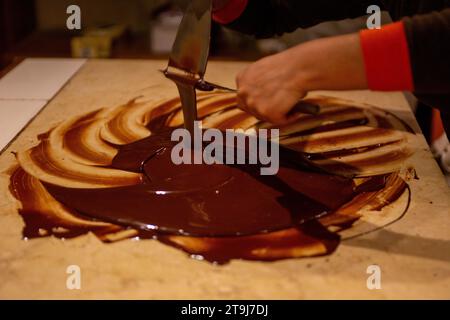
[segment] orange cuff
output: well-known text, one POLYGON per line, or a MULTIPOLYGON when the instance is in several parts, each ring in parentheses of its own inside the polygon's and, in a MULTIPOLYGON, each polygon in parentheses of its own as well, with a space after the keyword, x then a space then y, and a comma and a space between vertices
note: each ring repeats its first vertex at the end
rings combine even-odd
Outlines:
POLYGON ((230 23, 238 18, 244 11, 248 3, 248 0, 229 0, 227 4, 222 8, 221 9, 214 12, 212 16, 214 21, 215 21, 221 24, 226 24, 230 23))
POLYGON ((366 75, 369 89, 384 91, 414 91, 414 86, 410 62, 409 50, 403 22, 396 22, 382 27, 381 29, 366 30, 360 31, 360 40, 363 53, 366 75))

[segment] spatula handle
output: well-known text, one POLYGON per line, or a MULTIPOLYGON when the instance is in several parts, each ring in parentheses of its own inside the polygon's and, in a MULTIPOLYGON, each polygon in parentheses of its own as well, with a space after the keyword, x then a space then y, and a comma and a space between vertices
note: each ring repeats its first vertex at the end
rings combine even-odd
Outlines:
POLYGON ((313 115, 316 115, 320 113, 320 106, 316 104, 304 101, 299 101, 298 103, 294 105, 292 109, 290 110, 289 115, 291 115, 295 113, 301 113, 313 115))

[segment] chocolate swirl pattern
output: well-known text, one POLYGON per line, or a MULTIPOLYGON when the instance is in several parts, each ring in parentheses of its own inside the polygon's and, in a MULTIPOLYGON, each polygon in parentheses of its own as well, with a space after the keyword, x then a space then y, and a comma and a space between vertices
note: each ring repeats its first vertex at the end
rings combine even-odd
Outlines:
MULTIPOLYGON (((401 120, 390 114, 376 108, 334 98, 317 97, 308 99, 322 107, 319 116, 299 115, 294 123, 280 127, 280 143, 290 149, 307 154, 310 160, 328 172, 355 177, 346 181, 330 180, 336 187, 351 184, 350 198, 328 210, 322 217, 297 225, 289 225, 260 233, 229 236, 198 236, 180 235, 134 229, 129 224, 89 218, 80 208, 61 200, 59 190, 78 192, 85 190, 105 192, 138 186, 145 183, 145 173, 134 170, 125 170, 113 164, 124 148, 158 135, 162 131, 180 126, 184 123, 179 98, 157 101, 142 101, 135 99, 119 107, 106 108, 74 118, 68 119, 46 133, 39 136, 40 141, 37 146, 17 153, 18 167, 12 175, 10 189, 22 205, 19 211, 25 222, 24 237, 53 236, 69 238, 91 231, 105 242, 112 242, 132 237, 153 238, 186 251, 194 256, 217 262, 224 262, 236 258, 255 260, 271 260, 328 254, 334 251, 342 236, 353 236, 391 222, 399 218, 407 208, 409 196, 406 183, 398 174, 413 151, 410 147, 411 131, 401 120)), ((237 108, 235 95, 219 92, 202 94, 198 98, 198 116, 203 122, 205 128, 231 129, 272 128, 271 124, 262 122, 237 108)), ((327 189, 319 180, 317 186, 298 187, 302 194, 320 204, 331 202, 322 195, 327 189)))

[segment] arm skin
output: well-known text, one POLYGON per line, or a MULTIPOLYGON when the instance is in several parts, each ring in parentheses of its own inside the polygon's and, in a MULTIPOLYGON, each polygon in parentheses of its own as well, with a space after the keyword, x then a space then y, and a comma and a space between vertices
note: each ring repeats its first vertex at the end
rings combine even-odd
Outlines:
POLYGON ((367 83, 359 34, 355 33, 347 35, 325 38, 311 41, 297 46, 277 54, 262 59, 250 65, 239 73, 236 80, 238 91, 238 101, 241 108, 261 119, 277 124, 281 124, 295 120, 296 116, 288 114, 293 105, 306 95, 308 91, 319 90, 334 90, 367 89, 367 83))

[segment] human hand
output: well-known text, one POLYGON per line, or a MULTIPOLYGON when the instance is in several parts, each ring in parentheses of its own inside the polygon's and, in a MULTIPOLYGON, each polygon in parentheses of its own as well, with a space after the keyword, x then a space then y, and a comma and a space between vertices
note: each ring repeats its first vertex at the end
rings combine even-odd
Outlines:
POLYGON ((262 59, 250 65, 239 73, 236 79, 238 91, 238 103, 241 108, 261 119, 276 124, 281 124, 289 122, 295 119, 296 115, 290 113, 292 107, 310 91, 317 90, 338 90, 361 89, 367 88, 363 59, 359 41, 359 35, 355 34, 326 38, 308 42, 282 52, 262 59))

